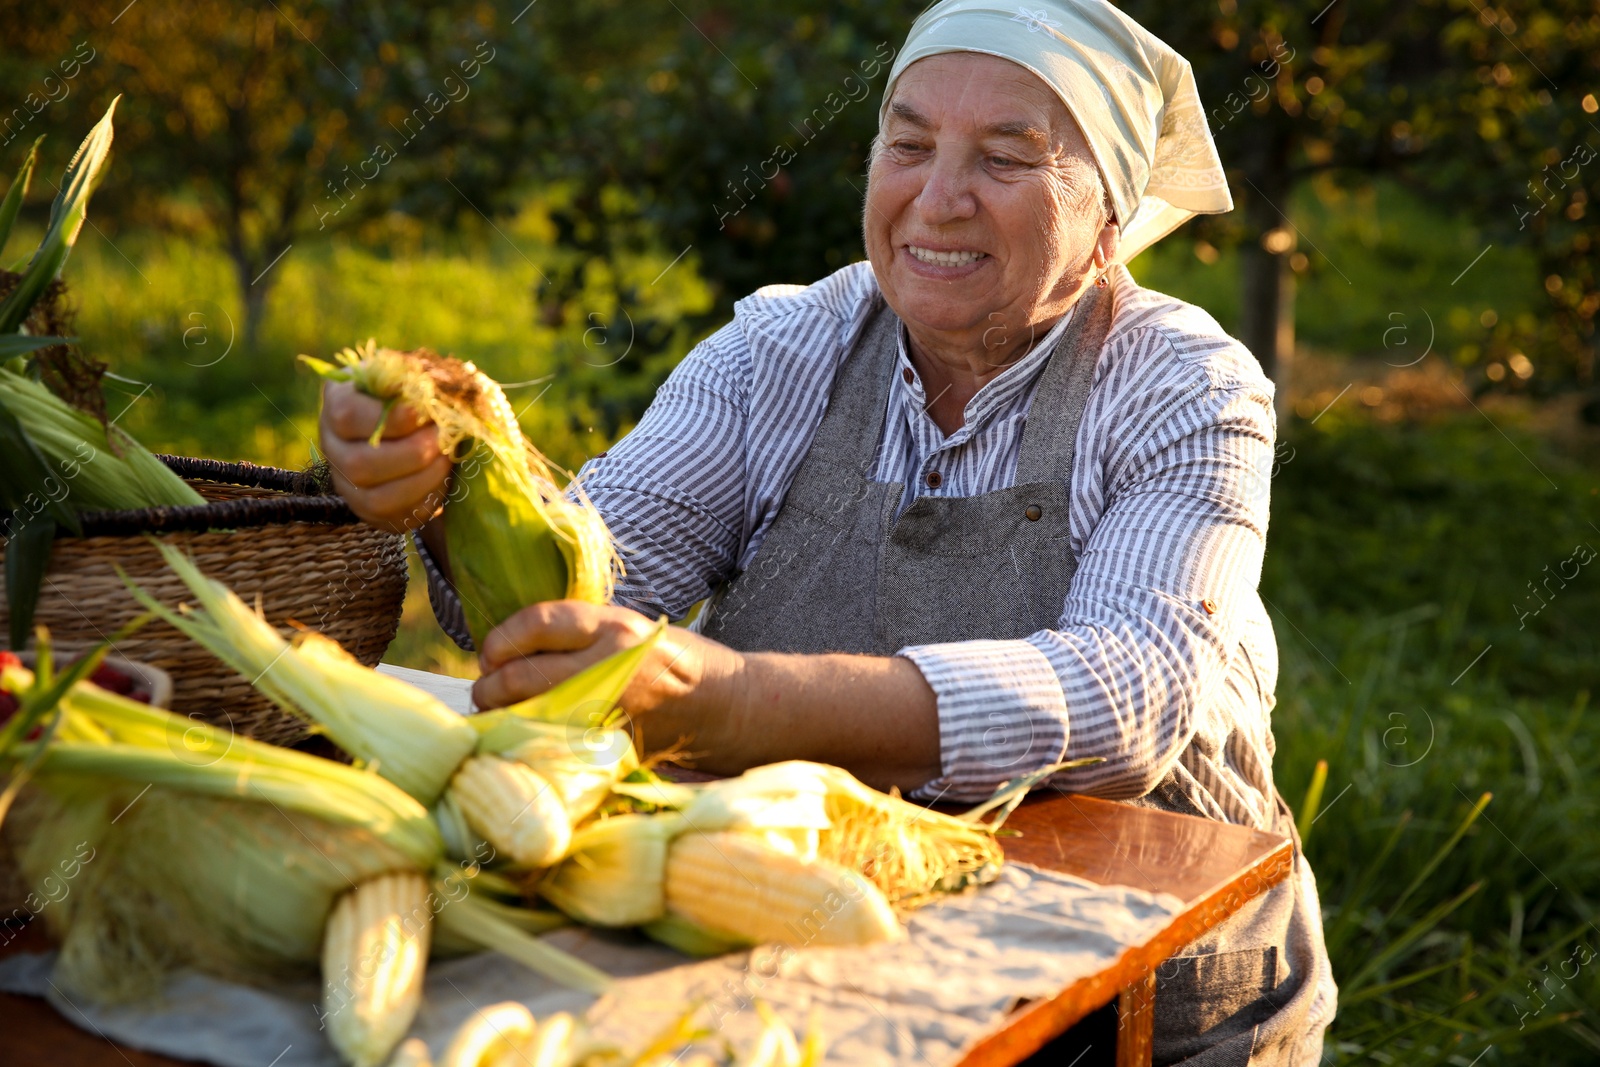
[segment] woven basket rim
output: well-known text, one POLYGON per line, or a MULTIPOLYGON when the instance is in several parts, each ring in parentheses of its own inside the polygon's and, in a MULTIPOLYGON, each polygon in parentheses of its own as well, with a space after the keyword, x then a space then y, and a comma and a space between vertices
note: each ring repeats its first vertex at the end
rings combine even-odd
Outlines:
POLYGON ((298 471, 241 461, 226 461, 158 454, 157 458, 184 479, 268 490, 271 495, 208 502, 200 505, 85 511, 79 515, 81 535, 62 528, 56 534, 57 541, 107 537, 140 537, 149 534, 184 532, 194 533, 278 526, 298 523, 343 526, 362 522, 328 486, 325 468, 298 471))

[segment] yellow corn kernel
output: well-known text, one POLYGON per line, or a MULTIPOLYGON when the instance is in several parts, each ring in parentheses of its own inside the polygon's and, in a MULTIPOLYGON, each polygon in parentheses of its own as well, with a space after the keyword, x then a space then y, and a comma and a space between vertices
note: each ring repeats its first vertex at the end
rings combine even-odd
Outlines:
POLYGON ((325 928, 322 955, 323 981, 323 1024, 334 1047, 354 1067, 373 1067, 384 1062, 409 1028, 420 1003, 431 928, 426 878, 411 871, 372 877, 341 896, 332 909, 325 928))
POLYGON ((535 1038, 536 1028, 535 1019, 525 1006, 512 1000, 495 1004, 475 1012, 457 1031, 439 1062, 439 1067, 491 1067, 505 1055, 517 1053, 535 1038))
POLYGON ((713 930, 758 943, 857 945, 897 939, 904 935, 885 896, 863 876, 827 861, 803 859, 747 832, 686 833, 672 842, 667 858, 665 890, 668 911, 713 930))
POLYGON ((494 756, 472 756, 462 763, 449 789, 469 827, 513 863, 525 867, 546 867, 558 861, 566 852, 571 840, 570 818, 556 789, 541 775, 521 763, 494 756))

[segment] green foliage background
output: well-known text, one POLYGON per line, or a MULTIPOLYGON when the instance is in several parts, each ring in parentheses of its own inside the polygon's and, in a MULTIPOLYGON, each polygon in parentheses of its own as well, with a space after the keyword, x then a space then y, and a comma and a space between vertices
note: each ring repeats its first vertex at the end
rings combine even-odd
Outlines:
MULTIPOLYGON (((1589 708, 1600 667, 1600 564, 1552 581, 1581 546, 1600 548, 1600 442, 1569 394, 1592 389, 1596 295, 1586 219, 1600 161, 1565 181, 1547 178, 1595 128, 1599 17, 1581 3, 1139 2, 1128 6, 1194 60, 1205 99, 1229 110, 1217 134, 1242 210, 1189 227, 1133 264, 1140 281, 1199 303, 1236 331, 1246 310, 1238 277, 1268 225, 1293 225, 1301 366, 1290 367, 1264 586, 1284 658, 1274 722, 1279 786, 1298 807, 1323 760, 1327 786, 1305 820, 1343 1000, 1327 1063, 1588 1064, 1599 1060, 1600 745, 1589 708), (1290 48, 1266 95, 1234 111, 1229 96, 1290 48), (1282 180, 1281 219, 1251 214, 1250 188, 1282 180), (1411 407, 1391 403, 1412 360, 1433 400, 1411 407), (1531 374, 1506 373, 1521 354, 1531 374)), ((857 212, 883 72, 865 73, 883 42, 898 46, 915 4, 582 4, 499 10, 479 3, 188 5, 0 3, 3 101, 24 101, 54 76, 69 92, 32 114, 0 152, 8 171, 37 132, 49 132, 40 174, 53 176, 112 92, 127 92, 113 167, 66 273, 86 350, 112 364, 110 411, 154 449, 299 466, 311 456, 317 385, 293 360, 366 339, 454 351, 508 383, 532 439, 571 468, 628 430, 668 369, 754 286, 811 279, 860 255, 857 212), (413 141, 393 132, 485 40, 496 55, 413 141), (372 182, 342 184, 385 138, 405 148, 372 182), (63 82, 61 62, 83 40, 97 53, 63 82), (780 146, 794 157, 767 178, 780 146)), ((463 674, 474 668, 437 630, 415 588, 391 660, 463 674)), ((51 190, 40 184, 2 263, 35 242, 51 190)))

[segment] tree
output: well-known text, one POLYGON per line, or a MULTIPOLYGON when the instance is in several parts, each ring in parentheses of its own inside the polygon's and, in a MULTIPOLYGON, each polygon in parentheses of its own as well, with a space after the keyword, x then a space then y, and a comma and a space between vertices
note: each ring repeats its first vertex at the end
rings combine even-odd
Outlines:
POLYGON ((207 231, 220 237, 233 263, 244 314, 243 339, 253 349, 276 265, 297 241, 373 218, 398 205, 449 166, 451 146, 463 140, 473 121, 462 105, 495 51, 470 9, 430 6, 303 2, 244 4, 205 0, 171 6, 90 1, 55 9, 12 3, 0 4, 0 18, 15 29, 17 50, 33 63, 12 69, 12 86, 43 82, 59 55, 81 58, 70 90, 38 125, 67 126, 117 92, 126 95, 117 133, 119 163, 97 206, 130 217, 176 223, 175 206, 198 207, 207 231))
MULTIPOLYGON (((1584 237, 1563 224, 1581 219, 1592 193, 1562 182, 1532 199, 1532 224, 1512 211, 1541 172, 1534 159, 1553 165, 1573 158, 1558 146, 1572 146, 1594 106, 1593 91, 1600 72, 1600 16, 1583 0, 1526 0, 1493 6, 1466 0, 1219 0, 1215 5, 1156 0, 1127 0, 1126 10, 1172 42, 1192 62, 1239 208, 1229 216, 1199 222, 1197 230, 1217 240, 1238 243, 1242 253, 1243 339, 1276 378, 1292 348, 1295 229, 1290 207, 1297 185, 1320 173, 1357 185, 1387 174, 1487 229, 1502 244, 1531 244, 1561 285, 1552 287, 1552 314, 1538 338, 1517 338, 1509 328, 1497 337, 1501 348, 1539 345, 1569 380, 1587 382, 1593 378, 1592 319, 1600 300, 1584 237)), ((1600 190, 1599 168, 1589 168, 1585 181, 1600 190)))
MULTIPOLYGON (((1523 0, 1492 8, 1467 0, 1219 0, 1214 4, 1158 0, 1127 0, 1123 7, 1192 61, 1239 208, 1189 224, 1191 233, 1241 248, 1242 337, 1270 373, 1282 379, 1293 344, 1294 268, 1320 267, 1316 250, 1302 243, 1291 208, 1299 186, 1320 175, 1357 187, 1388 175, 1489 230, 1497 242, 1535 246, 1550 278, 1551 314, 1530 337, 1507 324, 1478 358, 1483 367, 1519 348, 1540 351, 1553 372, 1546 380, 1580 384, 1593 379, 1593 317, 1600 299, 1581 221, 1600 185, 1582 147, 1600 64, 1600 20, 1586 0, 1523 0)), ((615 230, 600 205, 604 188, 624 188, 669 244, 694 247, 704 270, 721 288, 720 315, 737 296, 769 281, 807 281, 860 255, 859 218, 866 147, 874 133, 884 71, 879 69, 864 100, 844 104, 840 90, 882 46, 897 50, 921 3, 809 5, 783 1, 733 13, 725 4, 684 2, 659 10, 588 8, 589 32, 623 17, 639 31, 617 60, 585 74, 586 107, 559 172, 588 191, 573 200, 564 233, 599 255, 615 230)), ((575 28, 556 9, 535 8, 528 28, 566 40, 575 28)))

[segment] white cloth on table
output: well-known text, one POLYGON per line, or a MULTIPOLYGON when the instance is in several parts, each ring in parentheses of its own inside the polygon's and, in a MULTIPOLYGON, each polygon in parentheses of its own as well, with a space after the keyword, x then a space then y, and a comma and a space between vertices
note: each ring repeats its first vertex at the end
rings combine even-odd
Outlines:
MULTIPOLYGON (((828 1063, 902 1067, 934 1067, 956 1061, 964 1045, 998 1025, 1019 1002, 1052 995, 1079 978, 1104 970, 1129 947, 1147 942, 1182 910, 1181 900, 1125 887, 1103 886, 1013 863, 992 886, 947 897, 911 915, 903 942, 859 948, 764 948, 697 963, 644 939, 577 928, 549 934, 549 939, 620 979, 604 999, 561 988, 499 956, 479 955, 429 963, 423 1004, 411 1032, 439 1056, 453 1031, 475 1011, 505 1000, 523 1001, 540 1020, 559 1010, 585 1014, 600 1036, 635 1052, 699 1000, 705 1002, 697 1019, 747 1051, 759 1026, 756 999, 768 1002, 802 1035, 813 1013, 827 1040, 828 1063)), ((100 1008, 66 996, 49 981, 53 954, 17 954, 0 960, 0 992, 45 996, 75 1025, 130 1047, 230 1067, 337 1067, 339 1061, 318 1028, 319 985, 314 981, 259 990, 188 972, 172 981, 156 1003, 100 1008)))

